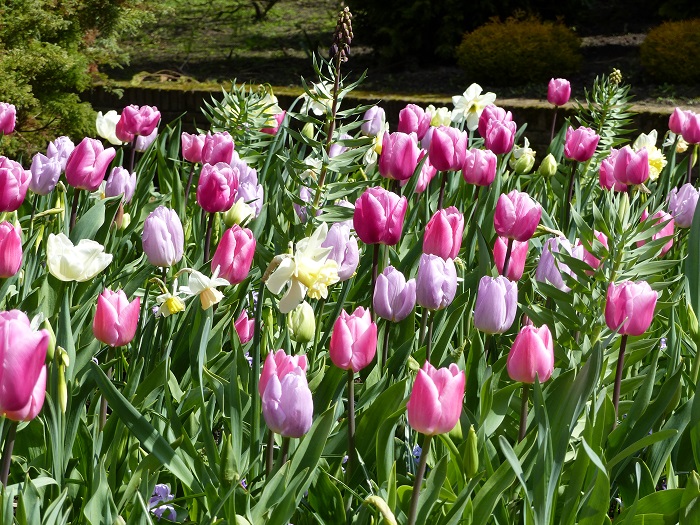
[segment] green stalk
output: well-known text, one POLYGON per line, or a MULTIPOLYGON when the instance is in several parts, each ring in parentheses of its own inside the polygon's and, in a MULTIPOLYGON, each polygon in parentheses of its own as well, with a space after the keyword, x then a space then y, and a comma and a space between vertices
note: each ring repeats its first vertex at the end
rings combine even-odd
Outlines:
POLYGON ((347 392, 348 402, 348 459, 346 471, 346 479, 349 484, 351 479, 355 464, 355 433, 356 429, 355 422, 354 384, 354 371, 350 368, 347 375, 348 377, 348 388, 347 392))
POLYGON ((529 385, 526 383, 523 384, 522 393, 521 403, 520 420, 518 442, 520 442, 524 439, 526 432, 527 419, 528 411, 528 401, 529 385))
POLYGON ((443 172, 443 176, 441 182, 440 190, 438 204, 438 210, 442 209, 444 197, 446 183, 447 181, 448 172, 444 171, 446 172, 443 172))
POLYGON ((258 475, 259 469, 260 445, 259 441, 260 419, 260 397, 257 392, 260 374, 261 358, 261 342, 262 310, 264 301, 265 283, 261 280, 258 296, 258 300, 255 315, 255 327, 252 351, 253 362, 252 366, 251 397, 251 425, 250 436, 251 448, 250 452, 251 464, 251 479, 255 479, 258 475))
POLYGON ((387 320, 385 324, 385 329, 382 350, 382 358, 381 365, 386 369, 388 358, 389 336, 390 335, 391 321, 387 320))
POLYGON ((9 475, 12 453, 15 441, 17 425, 19 424, 15 421, 11 421, 5 441, 3 449, 2 458, 0 462, 0 482, 2 482, 3 487, 6 488, 9 475))
POLYGON ((621 340, 618 360, 613 395, 613 403, 615 411, 615 419, 613 427, 614 429, 617 425, 619 399, 624 360, 624 353, 625 353, 628 335, 624 334, 621 340))
POLYGON ((507 248, 504 260, 502 275, 507 277, 507 273, 509 268, 510 259, 512 254, 512 250, 514 241, 512 238, 508 238, 507 248))
POLYGON ((421 486, 424 478, 431 441, 433 436, 427 434, 424 439, 420 458, 418 468, 414 482, 408 520, 408 525, 415 525, 417 516, 417 509, 421 486))

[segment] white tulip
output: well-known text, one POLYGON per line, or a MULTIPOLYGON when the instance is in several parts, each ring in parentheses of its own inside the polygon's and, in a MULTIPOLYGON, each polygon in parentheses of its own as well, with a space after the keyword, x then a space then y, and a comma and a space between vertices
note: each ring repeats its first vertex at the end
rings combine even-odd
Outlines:
POLYGON ((67 282, 71 281, 84 282, 90 280, 104 270, 111 262, 113 258, 112 254, 104 253, 104 247, 96 241, 83 239, 75 246, 64 233, 56 235, 50 233, 47 244, 47 264, 50 273, 58 279, 67 282))

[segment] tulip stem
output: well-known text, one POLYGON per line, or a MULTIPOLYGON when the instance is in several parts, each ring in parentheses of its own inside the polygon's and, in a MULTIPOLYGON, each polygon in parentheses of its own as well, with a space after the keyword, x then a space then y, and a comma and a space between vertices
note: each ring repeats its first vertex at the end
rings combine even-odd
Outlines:
POLYGON ((9 475, 12 453, 15 441, 17 427, 18 423, 15 421, 10 421, 10 424, 3 448, 2 459, 0 465, 0 480, 6 489, 9 475))
POLYGON ((614 387, 613 396, 613 403, 615 411, 615 419, 613 427, 614 429, 617 425, 619 399, 624 360, 624 353, 625 353, 628 335, 624 334, 621 340, 614 387))
POLYGON ((691 185, 692 179, 692 170, 693 164, 692 159, 693 161, 693 155, 689 148, 688 157, 687 180, 686 182, 691 185))
POLYGON ((426 308, 423 308, 423 314, 421 318, 421 324, 419 334, 419 338, 418 342, 419 348, 424 342, 426 331, 429 312, 426 308))
POLYGON ((189 194, 190 192, 193 179, 193 176, 195 167, 195 163, 191 163, 187 184, 185 189, 184 198, 185 207, 187 206, 189 194))
POLYGON ((440 189, 438 204, 438 210, 442 209, 443 205, 444 196, 446 183, 447 181, 448 173, 449 172, 445 171, 442 178, 440 189))
POLYGON ((389 337, 390 333, 391 323, 392 322, 388 321, 385 324, 385 328, 383 344, 382 357, 382 365, 385 370, 387 366, 388 357, 389 337))
POLYGON ((134 171, 135 159, 136 148, 135 150, 136 142, 136 138, 135 136, 133 140, 130 144, 130 162, 129 173, 133 173, 134 171))
POLYGON ((518 441, 519 443, 524 439, 526 432, 527 422, 528 408, 528 404, 529 384, 523 384, 522 393, 519 430, 518 441))
MULTIPOLYGON (((265 288, 265 283, 261 280, 259 289, 255 315, 255 326, 252 351, 253 360, 251 374, 251 392, 257 393, 260 374, 261 348, 261 342, 262 330, 258 327, 261 327, 265 288)), ((258 472, 259 442, 260 416, 260 395, 251 395, 251 426, 250 435, 251 447, 250 452, 251 464, 251 479, 257 477, 258 472)))
POLYGON ((268 433, 267 445, 266 456, 266 474, 268 478, 272 474, 274 459, 274 434, 272 430, 269 430, 268 433))
MULTIPOLYGON (((108 405, 107 400, 103 395, 101 399, 100 409, 99 428, 101 432, 103 430, 106 423, 107 415, 107 407, 108 405)), ((107 361, 111 361, 112 357, 112 350, 113 349, 109 348, 106 355, 107 361)), ((113 368, 111 365, 107 373, 107 378, 111 379, 113 375, 113 368)))
POLYGON ((348 390, 347 394, 348 400, 348 458, 346 472, 346 478, 348 483, 350 482, 354 468, 355 458, 355 415, 354 392, 354 371, 351 369, 348 370, 348 390))
POLYGON ((434 312, 430 312, 430 318, 428 324, 428 331, 426 349, 426 362, 430 362, 431 353, 432 347, 433 334, 434 316, 434 312))
POLYGON ((209 261, 210 246, 211 242, 211 237, 215 215, 215 212, 209 212, 209 219, 207 225, 205 241, 204 250, 204 262, 209 261))
POLYGON ((414 482, 408 520, 408 525, 415 525, 417 516, 418 503, 420 491, 426 468, 427 460, 433 435, 426 435, 423 442, 418 468, 414 482))
POLYGON ((283 436, 282 440, 281 461, 281 465, 283 465, 287 462, 288 458, 290 443, 290 437, 283 436))
POLYGON ((553 141, 554 137, 556 124, 557 114, 557 107, 555 106, 552 124, 551 131, 550 139, 550 143, 553 141))
POLYGON ((506 252, 504 260, 502 275, 507 278, 507 273, 509 268, 510 260, 514 241, 511 237, 508 240, 506 252))
POLYGON ((72 232, 75 225, 77 216, 77 212, 79 201, 79 189, 74 187, 74 191, 73 198, 71 212, 69 227, 72 232))
POLYGON ((570 177, 569 182, 566 201, 563 203, 564 213, 564 217, 563 221, 561 225, 562 230, 566 233, 569 228, 570 211, 573 195, 575 178, 577 165, 574 160, 573 163, 570 177))
MULTIPOLYGON (((374 298, 375 288, 377 279, 379 259, 380 244, 374 244, 372 264, 372 272, 371 291, 370 302, 373 302, 374 298)), ((375 321, 376 315, 373 308, 371 311, 372 316, 372 320, 375 321)))

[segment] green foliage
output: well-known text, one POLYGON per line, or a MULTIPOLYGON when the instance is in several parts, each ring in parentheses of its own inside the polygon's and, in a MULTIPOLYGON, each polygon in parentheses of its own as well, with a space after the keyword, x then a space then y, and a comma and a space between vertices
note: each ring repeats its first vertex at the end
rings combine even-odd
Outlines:
POLYGON ((700 61, 700 18, 698 19, 673 22, 667 22, 649 31, 640 49, 642 64, 646 71, 654 80, 664 83, 697 84, 700 80, 700 71, 697 66, 700 61))
POLYGON ((522 84, 545 81, 554 77, 565 77, 576 71, 581 61, 579 37, 561 23, 543 22, 533 16, 522 19, 510 17, 503 22, 496 19, 465 35, 456 52, 458 64, 465 72, 468 78, 476 82, 492 83, 498 85, 522 84))

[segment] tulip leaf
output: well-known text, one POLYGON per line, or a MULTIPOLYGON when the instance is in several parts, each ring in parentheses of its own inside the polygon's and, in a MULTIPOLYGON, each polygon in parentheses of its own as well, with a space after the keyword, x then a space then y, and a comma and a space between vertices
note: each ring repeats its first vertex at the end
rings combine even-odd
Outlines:
POLYGON ((93 480, 92 495, 86 504, 84 510, 84 514, 86 518, 91 525, 111 525, 116 521, 117 515, 117 511, 107 479, 105 468, 105 456, 97 465, 97 475, 93 480))
MULTIPOLYGON (((93 239, 96 234, 105 221, 105 211, 106 209, 104 200, 98 200, 89 210, 82 215, 70 232, 69 240, 76 244, 83 239, 93 239)), ((74 191, 81 191, 77 189, 74 191)))
POLYGON ((700 206, 695 209, 692 223, 688 237, 687 249, 688 253, 685 263, 685 274, 687 282, 688 296, 689 303, 697 317, 700 317, 700 206))
POLYGON ((445 481, 447 474, 447 462, 449 455, 444 455, 430 473, 427 480, 425 488, 421 490, 418 502, 418 506, 416 523, 428 523, 428 518, 433 507, 437 501, 442 486, 445 481))

